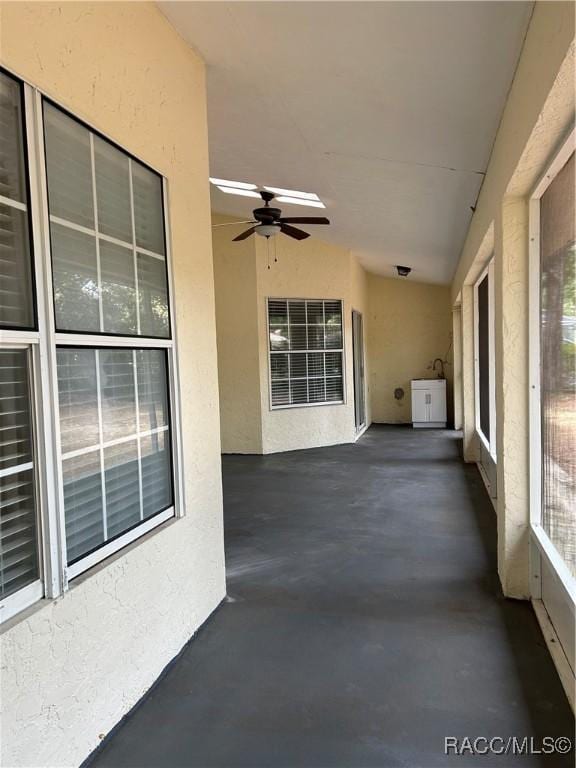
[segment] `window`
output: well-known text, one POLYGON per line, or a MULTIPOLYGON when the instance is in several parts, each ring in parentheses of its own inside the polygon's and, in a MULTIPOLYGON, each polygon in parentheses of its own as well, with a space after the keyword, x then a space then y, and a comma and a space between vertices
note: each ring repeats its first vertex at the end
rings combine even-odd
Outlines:
POLYGON ((23 110, 24 101, 22 84, 0 71, 0 244, 2 256, 0 260, 0 327, 24 330, 35 328, 30 231, 30 225, 23 110))
POLYGON ((530 440, 530 545, 531 595, 546 611, 558 637, 558 649, 563 651, 569 666, 574 670, 574 614, 576 603, 576 277, 576 235, 574 218, 576 178, 574 147, 575 134, 574 129, 544 173, 530 200, 530 296, 529 300, 530 440))
POLYGON ((155 172, 10 75, 0 72, 0 204, 2 257, 0 261, 0 613, 3 620, 45 594, 56 596, 70 579, 181 511, 178 469, 177 397, 174 385, 176 365, 170 314, 163 179, 155 172), (35 124, 43 127, 33 142, 26 134, 35 124), (43 145, 43 154, 37 156, 34 147, 43 145), (30 150, 30 170, 27 165, 27 146, 30 150))
POLYGON ((276 408, 340 403, 344 402, 343 358, 342 302, 337 300, 268 299, 268 313, 271 407, 276 408))
POLYGON ((491 260, 475 285, 474 294, 475 316, 475 385, 476 429, 490 455, 494 458, 496 454, 495 415, 495 381, 494 358, 494 332, 493 261, 491 260))
POLYGON ((576 578, 576 240, 574 214, 575 206, 575 156, 573 153, 542 195, 540 202, 540 383, 542 527, 572 573, 576 578))
POLYGON ((26 140, 24 128, 24 98, 22 84, 0 71, 0 371, 0 603, 11 614, 43 593, 40 578, 37 514, 36 460, 31 389, 33 370, 33 347, 37 340, 34 330, 36 326, 30 228, 30 210, 27 174, 26 140))

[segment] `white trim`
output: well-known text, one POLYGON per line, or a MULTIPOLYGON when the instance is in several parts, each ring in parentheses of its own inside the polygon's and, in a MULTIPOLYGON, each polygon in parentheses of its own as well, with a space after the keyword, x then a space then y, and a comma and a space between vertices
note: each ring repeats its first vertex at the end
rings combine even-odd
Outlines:
POLYGON ((33 604, 42 598, 44 594, 44 586, 41 580, 37 580, 1 600, 0 605, 0 624, 6 621, 33 604))
POLYGON ((175 517, 183 517, 186 511, 183 464, 181 410, 179 368, 179 358, 178 335, 176 319, 174 282, 172 262, 170 214, 168 182, 166 178, 162 177, 162 196, 166 259, 169 322, 171 341, 167 354, 168 366, 168 387, 170 400, 172 464, 175 517))
MULTIPOLYGON (((133 251, 149 256, 164 262, 166 259, 164 255, 138 246, 135 242, 131 243, 101 232, 97 229, 93 229, 62 218, 52 214, 49 216, 50 222, 81 233, 133 251)), ((93 186, 94 194, 96 193, 95 186, 93 186)))
POLYGON ((59 332, 55 334, 55 342, 57 346, 98 347, 108 347, 144 349, 151 348, 168 349, 172 347, 174 343, 170 338, 162 338, 131 336, 116 336, 91 334, 59 332))
POLYGON ((11 466, 0 470, 0 478, 7 477, 17 473, 26 471, 30 470, 34 468, 34 462, 25 462, 27 463, 11 466))
POLYGON ((49 591, 47 582, 47 597, 59 597, 67 588, 65 565, 67 561, 63 487, 61 476, 61 445, 59 425, 60 421, 57 372, 57 356, 55 340, 55 313, 53 289, 51 247, 44 137, 42 94, 36 89, 34 95, 37 187, 38 203, 38 226, 34 227, 41 242, 37 251, 37 279, 37 299, 44 305, 43 322, 45 332, 41 335, 44 349, 42 371, 46 383, 43 398, 43 406, 45 425, 46 479, 50 488, 50 495, 44 518, 44 529, 52 565, 51 586, 49 591))
POLYGON ((1 195, 0 196, 0 203, 17 209, 26 213, 28 209, 26 204, 1 195))
MULTIPOLYGON (((63 453, 61 458, 64 460, 75 458, 96 451, 101 447, 105 449, 146 437, 168 431, 170 426, 166 425, 149 430, 141 431, 138 428, 139 421, 138 404, 138 399, 136 396, 136 414, 137 430, 135 433, 108 441, 101 442, 85 447, 63 453)), ((136 379, 136 368, 134 365, 134 379, 136 379)), ((97 372, 97 381, 100 375, 97 372)))
POLYGON ((27 347, 33 345, 38 344, 40 340, 40 334, 36 331, 30 331, 26 330, 22 331, 12 330, 4 330, 0 329, 0 344, 4 347, 18 348, 19 347, 27 347))
POLYGON ((68 580, 72 579, 88 570, 153 529, 175 516, 174 506, 162 511, 144 521, 136 527, 115 539, 105 544, 93 552, 67 567, 68 580))
POLYGON ((91 170, 92 191, 93 203, 95 246, 97 274, 98 296, 99 328, 100 333, 104 332, 104 315, 101 265, 100 246, 98 235, 98 208, 96 182, 95 162, 94 139, 93 133, 89 131, 90 154, 91 170))
POLYGON ((541 555, 557 577, 567 597, 571 600, 573 604, 576 604, 576 579, 573 575, 542 526, 538 525, 532 525, 531 532, 533 541, 537 547, 541 555))

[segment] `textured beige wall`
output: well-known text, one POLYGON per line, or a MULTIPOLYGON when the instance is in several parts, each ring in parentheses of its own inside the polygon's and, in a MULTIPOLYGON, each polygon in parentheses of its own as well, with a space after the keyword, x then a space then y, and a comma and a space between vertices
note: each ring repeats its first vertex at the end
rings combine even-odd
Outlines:
POLYGON ((232 242, 233 238, 245 229, 247 225, 233 225, 234 218, 215 214, 212 221, 214 225, 231 224, 213 227, 213 241, 219 383, 221 435, 222 453, 262 453, 261 393, 260 388, 257 299, 256 256, 254 237, 240 242, 232 242))
MULTIPOLYGON (((411 398, 410 379, 434 375, 428 368, 436 357, 444 359, 451 345, 452 319, 449 287, 412 282, 405 280, 380 277, 370 274, 368 278, 368 303, 369 307, 368 336, 368 352, 370 363, 370 390, 372 417, 375 422, 394 423, 409 423, 411 419, 411 398), (393 393, 396 388, 404 388, 405 394, 402 400, 396 400, 393 393)), ((450 364, 446 369, 449 390, 451 391, 452 369, 450 364)))
POLYGON ((528 199, 535 182, 544 172, 551 156, 568 130, 575 113, 574 62, 575 5, 570 2, 537 2, 498 132, 486 176, 452 285, 452 298, 462 295, 465 456, 470 460, 478 460, 477 440, 472 429, 474 410, 474 390, 471 381, 470 358, 473 352, 472 284, 493 250, 495 261, 495 356, 497 456, 498 569, 504 592, 509 597, 526 598, 529 593, 528 531, 529 526, 528 399, 528 199))
MULTIPOLYGON (((254 237, 239 243, 232 243, 232 239, 244 226, 228 226, 213 228, 222 436, 223 452, 268 453, 353 442, 355 437, 351 316, 352 308, 362 312, 367 326, 367 275, 348 250, 324 242, 314 237, 298 242, 282 236, 268 244, 264 238, 254 237), (270 410, 270 403, 266 301, 269 297, 335 299, 343 299, 345 360, 345 404, 326 405, 270 410), (239 301, 241 311, 234 309, 231 299, 239 301)), ((233 219, 214 214, 214 223, 223 223, 233 219)))
POLYGON ((11 766, 77 766, 138 699, 225 595, 215 326, 208 181, 208 163, 204 68, 202 61, 186 46, 153 4, 6 3, 0 6, 0 50, 2 63, 165 174, 168 178, 181 387, 186 517, 167 525, 75 582, 64 598, 42 604, 16 620, 2 635, 2 765, 11 766))
POLYGON ((502 117, 485 178, 452 285, 452 295, 455 300, 464 283, 469 280, 469 274, 487 231, 499 214, 503 197, 508 193, 525 194, 534 177, 563 134, 574 108, 574 95, 573 64, 564 75, 566 86, 560 98, 549 100, 550 95, 570 48, 574 43, 575 3, 551 1, 536 2, 514 79, 502 117), (529 158, 523 173, 518 173, 520 160, 528 153, 529 158), (517 181, 522 180, 524 189, 512 188, 515 176, 517 181), (548 100, 547 113, 542 112, 548 100))
POLYGON ((272 261, 269 270, 266 242, 262 237, 256 241, 257 257, 258 309, 263 453, 269 453, 350 442, 355 439, 351 323, 352 297, 351 291, 353 258, 348 250, 326 243, 313 237, 303 241, 296 241, 283 237, 277 240, 277 262, 272 261), (345 358, 345 404, 271 410, 269 403, 267 322, 266 317, 266 301, 267 297, 343 299, 345 358))

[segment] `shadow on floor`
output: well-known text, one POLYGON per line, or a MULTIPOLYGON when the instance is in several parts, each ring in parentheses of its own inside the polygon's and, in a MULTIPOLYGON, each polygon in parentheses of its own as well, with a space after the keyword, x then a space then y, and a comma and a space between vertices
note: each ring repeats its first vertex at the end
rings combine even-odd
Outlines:
POLYGON ((572 766, 572 756, 444 755, 445 737, 534 737, 537 747, 542 736, 573 735, 572 714, 529 604, 503 599, 496 572, 496 517, 477 470, 460 462, 458 437, 451 431, 416 432, 395 427, 372 427, 357 444, 266 456, 230 456, 223 459, 228 600, 188 646, 159 683, 88 762, 98 767, 267 768, 432 768, 436 766, 572 766))

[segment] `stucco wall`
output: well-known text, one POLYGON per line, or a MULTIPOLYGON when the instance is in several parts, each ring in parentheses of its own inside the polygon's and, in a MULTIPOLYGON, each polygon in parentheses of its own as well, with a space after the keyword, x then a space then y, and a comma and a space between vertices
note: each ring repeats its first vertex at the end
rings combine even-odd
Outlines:
POLYGON ((503 114, 484 182, 452 285, 453 301, 462 296, 465 457, 472 461, 480 459, 474 424, 472 285, 489 257, 494 253, 495 305, 495 365, 497 461, 498 566, 504 593, 510 597, 526 598, 529 594, 528 532, 529 528, 528 395, 528 198, 538 178, 544 173, 550 158, 569 129, 575 111, 574 72, 575 5, 570 2, 537 2, 503 114))
MULTIPOLYGON (((298 242, 282 236, 268 244, 263 238, 253 237, 237 244, 231 241, 244 227, 227 226, 213 228, 222 436, 223 452, 268 453, 352 442, 356 439, 354 415, 353 360, 351 323, 352 308, 362 312, 364 317, 366 347, 367 303, 367 278, 365 272, 348 250, 324 242, 314 237, 298 242), (343 299, 345 360, 345 404, 326 405, 270 410, 266 300, 270 297, 332 299, 343 299), (236 297, 242 310, 238 312, 229 301, 236 297), (225 338, 229 331, 234 338, 225 338)), ((217 224, 233 219, 214 214, 213 221, 217 224)))
POLYGON ((352 442, 355 438, 351 316, 352 304, 351 281, 352 257, 349 251, 311 237, 304 241, 293 241, 283 237, 279 242, 278 262, 272 264, 269 270, 265 239, 259 237, 257 243, 257 281, 259 336, 263 452, 267 453, 352 442), (269 405, 267 324, 266 319, 266 297, 343 299, 345 355, 345 404, 271 410, 269 405))
POLYGON ((17 617, 2 635, 2 765, 12 766, 77 766, 145 691, 225 595, 215 325, 209 201, 204 66, 152 4, 128 3, 76 4, 8 3, 1 5, 1 62, 165 174, 168 179, 181 387, 186 516, 163 527, 77 581, 61 599, 34 606, 25 617, 17 617))
MULTIPOLYGON (((409 423, 411 419, 411 400, 410 381, 414 378, 435 376, 429 368, 436 357, 451 359, 452 316, 449 287, 412 282, 405 280, 380 277, 370 274, 368 280, 369 325, 368 342, 372 418, 375 422, 392 423, 409 423), (404 397, 400 400, 395 400, 394 393, 395 388, 404 388, 404 397)), ((446 366, 448 405, 451 401, 452 365, 446 366)))
POLYGON ((221 434, 222 453, 262 453, 261 399, 260 386, 256 264, 256 255, 254 238, 232 243, 233 238, 248 225, 233 226, 234 218, 214 214, 213 219, 213 240, 219 383, 221 434))

